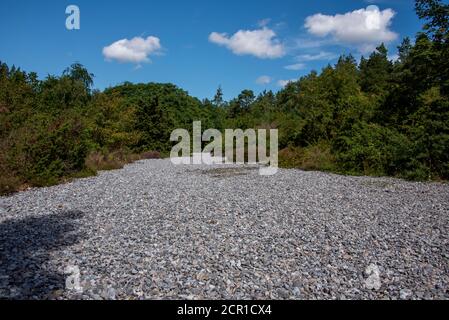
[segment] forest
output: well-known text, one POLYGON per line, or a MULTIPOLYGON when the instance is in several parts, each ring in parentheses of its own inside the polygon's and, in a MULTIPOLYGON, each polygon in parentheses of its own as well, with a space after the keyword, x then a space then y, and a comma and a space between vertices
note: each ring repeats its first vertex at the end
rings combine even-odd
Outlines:
POLYGON ((171 149, 170 134, 176 128, 191 128, 193 121, 202 121, 204 127, 221 129, 230 128, 275 128, 279 130, 280 163, 282 167, 324 171, 354 175, 388 176, 421 181, 441 181, 449 178, 449 6, 439 0, 416 0, 416 14, 423 22, 423 28, 414 39, 404 38, 398 49, 398 60, 391 61, 385 45, 380 44, 374 52, 358 61, 353 56, 341 56, 336 64, 311 73, 289 84, 277 93, 266 91, 256 96, 252 90, 244 90, 232 101, 224 101, 222 89, 218 89, 214 99, 199 100, 173 84, 140 84, 124 83, 101 91, 93 89, 94 76, 81 63, 74 63, 59 76, 48 76, 42 80, 34 73, 0 62, 0 194, 8 194, 28 187, 48 186, 76 178, 94 175, 98 170, 115 169, 138 159, 165 157, 171 149))

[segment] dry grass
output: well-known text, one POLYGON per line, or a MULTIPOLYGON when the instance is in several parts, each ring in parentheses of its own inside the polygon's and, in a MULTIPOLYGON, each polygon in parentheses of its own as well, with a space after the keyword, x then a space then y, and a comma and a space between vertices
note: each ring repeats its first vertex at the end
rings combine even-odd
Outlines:
MULTIPOLYGON (((97 171, 101 171, 121 169, 127 164, 143 159, 161 159, 161 153, 154 151, 147 152, 140 154, 132 153, 128 151, 118 150, 117 151, 106 153, 98 151, 91 152, 87 157, 85 161, 85 168, 80 171, 58 179, 55 183, 65 183, 77 178, 82 178, 95 175, 97 171)), ((15 173, 8 165, 2 152, 0 150, 0 195, 7 195, 18 191, 22 191, 30 187, 37 185, 35 184, 27 184, 23 177, 15 173)))
POLYGON ((19 177, 5 173, 2 169, 2 173, 0 176, 0 195, 5 195, 10 194, 19 190, 20 190, 21 187, 23 183, 19 177))
POLYGON ((85 165, 89 170, 96 171, 114 170, 123 168, 124 165, 141 159, 140 155, 132 153, 128 153, 121 150, 119 150, 107 154, 97 151, 90 153, 86 159, 85 165))
POLYGON ((161 159, 161 153, 157 151, 149 151, 141 154, 141 159, 161 159))
POLYGON ((279 152, 279 163, 281 167, 290 168, 298 168, 311 171, 317 170, 321 171, 330 171, 334 169, 335 163, 335 159, 327 145, 318 145, 305 148, 288 148, 284 149, 279 152))

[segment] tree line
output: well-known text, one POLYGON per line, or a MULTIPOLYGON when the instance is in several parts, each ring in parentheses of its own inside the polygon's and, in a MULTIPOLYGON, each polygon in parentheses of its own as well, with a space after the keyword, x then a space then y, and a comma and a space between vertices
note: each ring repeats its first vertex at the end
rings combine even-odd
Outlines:
POLYGON ((42 186, 51 185, 71 178, 92 175, 98 170, 117 168, 128 162, 147 156, 154 157, 166 154, 171 150, 170 133, 177 128, 190 129, 193 121, 202 121, 204 127, 221 129, 228 128, 279 128, 280 162, 281 166, 359 175, 385 175, 417 180, 447 180, 449 176, 449 6, 438 0, 416 0, 416 12, 425 24, 414 40, 405 37, 398 49, 398 59, 392 62, 383 43, 370 55, 357 62, 352 56, 341 56, 335 65, 328 65, 319 72, 313 71, 278 92, 266 91, 256 96, 252 90, 243 90, 234 100, 224 101, 221 87, 212 100, 199 100, 172 84, 139 84, 125 83, 102 91, 92 90, 93 76, 79 63, 74 64, 59 76, 49 76, 42 80, 33 72, 29 73, 0 62, 0 193, 10 193, 26 186, 42 186))

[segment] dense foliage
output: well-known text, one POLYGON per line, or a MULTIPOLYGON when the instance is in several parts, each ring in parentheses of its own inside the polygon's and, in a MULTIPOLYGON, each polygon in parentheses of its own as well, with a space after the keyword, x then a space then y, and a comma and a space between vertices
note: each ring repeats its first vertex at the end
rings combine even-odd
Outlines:
POLYGON ((416 0, 417 15, 426 21, 423 31, 417 35, 414 42, 406 37, 399 48, 399 58, 392 62, 384 45, 358 63, 352 56, 342 56, 336 65, 326 67, 319 73, 315 71, 288 85, 278 93, 264 92, 256 97, 251 90, 244 90, 234 99, 228 102, 223 100, 223 93, 220 87, 213 100, 200 101, 172 84, 137 84, 125 83, 101 92, 92 90, 93 76, 81 64, 75 63, 58 77, 52 76, 40 81, 35 73, 28 73, 0 62, 0 193, 12 192, 26 185, 42 186, 56 183, 66 178, 93 174, 98 169, 111 169, 138 158, 138 154, 150 151, 168 152, 172 146, 169 140, 171 131, 176 128, 191 128, 193 120, 201 120, 204 128, 279 128, 280 148, 280 162, 283 166, 354 174, 387 175, 419 180, 438 179, 449 179, 449 6, 437 0, 416 0))
POLYGON ((166 152, 171 148, 170 133, 176 128, 191 127, 194 120, 200 120, 212 127, 216 125, 211 121, 212 105, 206 106, 199 100, 191 97, 184 91, 171 84, 139 84, 135 85, 128 83, 108 89, 103 92, 92 91, 93 76, 80 64, 74 64, 59 77, 50 76, 42 81, 37 80, 37 74, 24 72, 14 67, 10 68, 5 63, 0 63, 0 148, 0 191, 5 194, 26 185, 41 186, 50 185, 67 178, 93 174, 98 169, 113 169, 154 151, 166 152))
POLYGON ((418 0, 415 5, 418 16, 426 21, 422 32, 417 35, 414 43, 407 37, 398 48, 399 56, 396 61, 390 61, 386 47, 382 43, 369 57, 363 58, 358 64, 352 56, 342 56, 336 65, 325 67, 319 74, 315 72, 287 85, 285 89, 275 95, 271 92, 265 92, 255 99, 252 92, 245 91, 227 105, 227 125, 238 127, 272 127, 280 129, 281 162, 284 166, 333 171, 352 174, 387 175, 419 180, 438 179, 449 179, 449 6, 437 0, 418 0))

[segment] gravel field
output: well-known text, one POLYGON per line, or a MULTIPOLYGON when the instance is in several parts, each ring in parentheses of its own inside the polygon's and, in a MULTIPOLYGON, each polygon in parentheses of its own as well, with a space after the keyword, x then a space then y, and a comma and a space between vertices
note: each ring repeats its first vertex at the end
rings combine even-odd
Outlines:
POLYGON ((347 177, 324 173, 283 170, 271 177, 259 176, 257 168, 243 167, 173 166, 169 160, 146 160, 129 165, 121 170, 102 172, 98 176, 48 188, 34 189, 7 197, 0 197, 0 298, 39 299, 345 299, 449 299, 449 185, 436 183, 414 183, 387 178, 347 177), (80 288, 66 287, 66 279, 76 279, 77 268, 80 272, 80 288))

